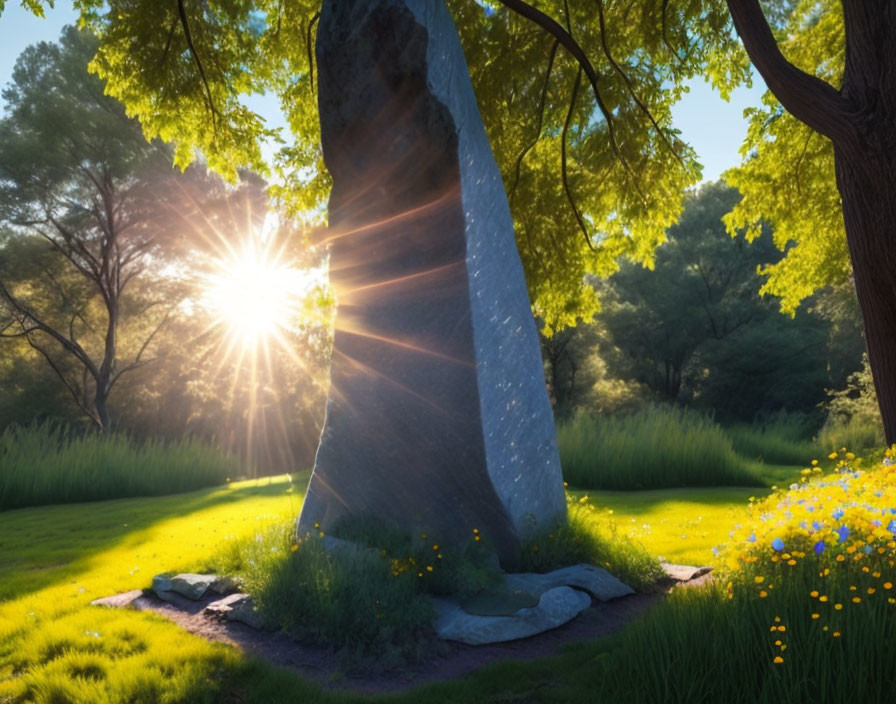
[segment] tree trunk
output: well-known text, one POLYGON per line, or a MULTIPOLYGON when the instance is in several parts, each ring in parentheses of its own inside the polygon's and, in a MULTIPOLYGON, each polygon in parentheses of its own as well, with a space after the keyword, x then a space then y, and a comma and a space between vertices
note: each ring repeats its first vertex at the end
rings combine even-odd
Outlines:
POLYGON ((835 151, 838 188, 842 199, 844 220, 857 294, 863 317, 868 352, 887 443, 896 443, 896 251, 893 246, 896 241, 896 182, 892 163, 887 163, 886 153, 869 153, 861 164, 835 151))

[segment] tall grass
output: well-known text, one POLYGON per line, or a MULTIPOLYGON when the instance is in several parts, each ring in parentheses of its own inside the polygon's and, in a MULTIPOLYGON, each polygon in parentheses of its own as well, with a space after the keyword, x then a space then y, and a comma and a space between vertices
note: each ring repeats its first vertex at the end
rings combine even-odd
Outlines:
POLYGON ((138 443, 124 435, 113 434, 99 435, 95 434, 79 435, 66 428, 50 424, 28 427, 9 427, 0 436, 0 509, 137 496, 166 495, 219 484, 239 473, 239 461, 235 455, 223 453, 196 439, 167 443, 156 441, 138 443))
POLYGON ((581 415, 558 426, 558 443, 564 475, 569 484, 576 487, 612 490, 624 490, 698 486, 761 486, 761 481, 744 467, 721 427, 707 417, 689 410, 664 407, 648 407, 630 415, 593 418, 581 415))
POLYGON ((805 464, 819 455, 821 450, 818 445, 806 437, 804 427, 800 424, 787 422, 786 417, 766 424, 738 425, 727 428, 726 433, 731 440, 735 451, 747 459, 760 460, 772 464, 785 464, 792 465, 805 464))

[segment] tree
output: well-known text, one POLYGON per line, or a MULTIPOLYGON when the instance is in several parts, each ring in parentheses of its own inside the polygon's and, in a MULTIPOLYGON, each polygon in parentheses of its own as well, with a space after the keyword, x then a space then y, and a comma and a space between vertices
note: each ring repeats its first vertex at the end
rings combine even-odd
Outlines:
POLYGON ((146 142, 136 121, 129 119, 118 102, 103 95, 102 83, 85 70, 97 47, 92 36, 68 27, 59 44, 42 43, 26 50, 16 63, 12 82, 4 92, 8 113, 0 123, 0 219, 9 228, 0 251, 0 334, 5 338, 20 338, 44 358, 84 414, 102 431, 111 425, 107 399, 121 377, 153 361, 153 341, 184 295, 183 284, 174 277, 145 278, 150 271, 158 272, 165 263, 165 251, 180 235, 181 213, 191 205, 185 179, 170 168, 170 153, 156 143, 146 142), (179 177, 179 188, 173 188, 175 175, 179 177))
MULTIPOLYGON (((834 27, 825 20, 835 1, 781 0, 764 12, 758 0, 727 0, 727 11, 716 2, 544 2, 538 9, 520 0, 489 1, 458 3, 455 14, 486 113, 485 120, 514 202, 520 243, 536 311, 544 313, 549 332, 598 307, 582 282, 584 272, 611 274, 621 257, 648 262, 665 229, 680 213, 682 189, 696 181, 699 171, 693 153, 677 139, 669 120, 669 108, 688 77, 706 72, 723 92, 747 77, 747 61, 730 33, 729 13, 749 55, 783 109, 831 142, 851 261, 864 318, 869 352, 888 440, 896 442, 896 361, 889 353, 896 338, 896 297, 891 274, 896 256, 889 241, 894 222, 887 209, 896 188, 889 164, 892 156, 894 54, 889 36, 895 21, 887 0, 842 0, 844 63, 839 72, 839 44, 809 44, 810 63, 841 85, 836 86, 799 68, 780 53, 786 36, 810 36, 812 26, 834 27), (565 212, 558 237, 553 220, 556 212, 565 212), (805 32, 787 33, 791 22, 805 32), (546 63, 542 76, 531 67, 546 63)), ((298 141, 283 152, 288 180, 280 192, 299 208, 320 200, 328 184, 320 163, 313 114, 313 33, 317 3, 237 0, 216 5, 79 1, 84 19, 103 35, 94 67, 107 81, 107 89, 140 118, 147 136, 177 141, 177 161, 184 166, 199 147, 213 168, 232 175, 236 164, 261 162, 257 140, 266 133, 260 120, 240 103, 240 94, 269 89, 278 92, 298 141)), ((818 209, 816 223, 832 223, 832 198, 812 199, 808 207, 818 209)))

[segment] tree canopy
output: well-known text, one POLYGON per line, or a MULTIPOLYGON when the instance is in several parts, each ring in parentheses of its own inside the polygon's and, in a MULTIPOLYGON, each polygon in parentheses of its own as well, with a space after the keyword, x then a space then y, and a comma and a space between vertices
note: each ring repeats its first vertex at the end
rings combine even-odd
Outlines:
MULTIPOLYGON (((723 93, 749 78, 746 57, 732 33, 726 9, 713 2, 637 3, 603 0, 595 5, 554 1, 542 6, 587 53, 593 71, 584 73, 565 43, 529 20, 495 2, 449 2, 461 36, 483 116, 510 198, 534 310, 544 318, 548 330, 558 329, 596 311, 599 302, 583 278, 589 273, 609 275, 623 258, 650 264, 653 250, 681 212, 683 191, 699 180, 700 168, 693 150, 681 141, 671 123, 671 108, 692 76, 707 74, 723 93)), ((77 1, 84 23, 100 35, 100 46, 92 67, 106 82, 106 90, 140 120, 146 136, 174 143, 176 164, 186 166, 201 152, 210 167, 232 179, 241 165, 264 170, 259 140, 273 135, 243 103, 247 93, 272 92, 278 96, 295 140, 282 145, 275 167, 283 178, 275 192, 292 211, 320 221, 330 182, 320 156, 315 84, 314 39, 319 1, 238 0, 216 4, 77 1)))

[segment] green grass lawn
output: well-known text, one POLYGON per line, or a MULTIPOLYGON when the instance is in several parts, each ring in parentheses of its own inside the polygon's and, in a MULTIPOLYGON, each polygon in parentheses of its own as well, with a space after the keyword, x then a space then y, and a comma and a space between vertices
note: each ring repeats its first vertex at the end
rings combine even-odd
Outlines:
MULTIPOLYGON (((22 509, 0 513, 0 702, 270 702, 358 701, 361 697, 324 691, 292 674, 246 658, 233 649, 194 637, 154 614, 109 610, 88 606, 91 599, 149 585, 154 574, 164 571, 193 569, 207 561, 227 538, 254 533, 259 526, 299 513, 306 475, 292 484, 286 477, 232 484, 226 487, 173 496, 22 509)), ((711 562, 711 548, 723 541, 751 495, 764 495, 764 490, 730 488, 588 493, 592 502, 613 512, 618 530, 632 535, 670 561, 697 564, 711 562)), ((396 701, 585 701, 594 687, 588 664, 619 642, 612 638, 601 643, 574 647, 549 663, 500 665, 460 681, 392 698, 396 701)))
MULTIPOLYGON (((618 531, 639 541, 653 554, 671 563, 697 565, 712 565, 714 548, 725 542, 732 527, 745 517, 750 497, 764 497, 770 490, 753 487, 739 488, 735 487, 701 488, 689 488, 619 492, 597 491, 572 491, 577 496, 588 496, 590 502, 605 516, 611 511, 618 531)), ((786 486, 799 479, 800 467, 754 463, 749 469, 770 485, 786 486)))

